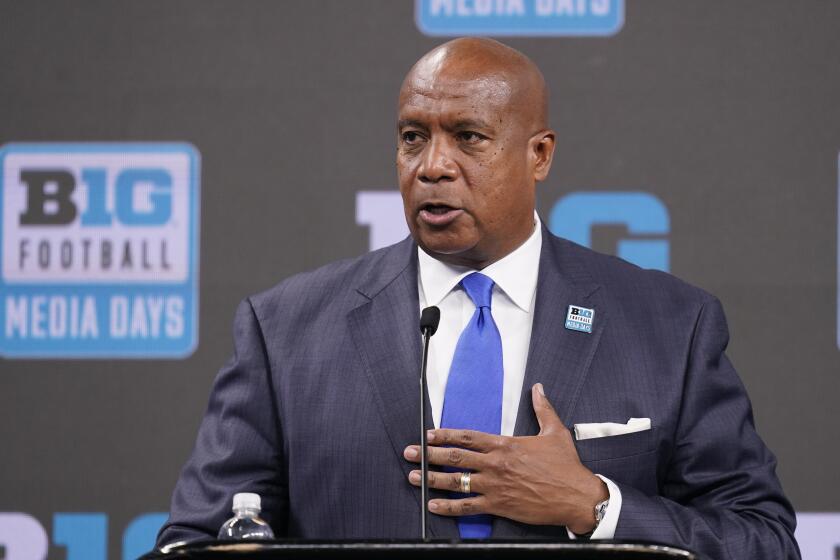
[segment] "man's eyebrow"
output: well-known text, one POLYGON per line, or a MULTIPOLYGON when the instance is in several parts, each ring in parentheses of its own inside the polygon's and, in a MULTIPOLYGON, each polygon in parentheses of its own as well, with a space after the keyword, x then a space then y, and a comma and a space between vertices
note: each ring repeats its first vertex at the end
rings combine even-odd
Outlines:
POLYGON ((402 119, 398 121, 398 129, 404 129, 402 128, 412 127, 424 129, 428 128, 419 121, 411 119, 402 119))
POLYGON ((492 127, 488 122, 481 119, 463 119, 455 122, 450 126, 448 128, 452 130, 461 130, 477 128, 478 129, 491 129, 492 127))
MULTIPOLYGON (((460 119, 445 127, 448 130, 486 129, 492 129, 493 127, 487 121, 480 119, 460 119)), ((402 119, 398 121, 398 129, 412 127, 426 130, 428 127, 420 121, 413 119, 402 119)))

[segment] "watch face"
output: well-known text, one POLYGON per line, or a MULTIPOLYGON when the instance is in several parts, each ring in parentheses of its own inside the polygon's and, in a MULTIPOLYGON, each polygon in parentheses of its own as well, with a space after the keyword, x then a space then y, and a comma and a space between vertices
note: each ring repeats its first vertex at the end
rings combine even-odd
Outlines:
POLYGON ((604 516, 606 512, 607 508, 609 504, 609 500, 604 500, 606 501, 601 502, 595 506, 595 512, 596 522, 600 523, 604 516))

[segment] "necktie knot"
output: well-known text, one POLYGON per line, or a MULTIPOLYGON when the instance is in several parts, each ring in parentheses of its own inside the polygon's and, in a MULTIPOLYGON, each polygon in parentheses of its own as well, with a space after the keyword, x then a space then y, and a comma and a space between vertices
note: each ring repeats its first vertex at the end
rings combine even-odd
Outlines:
POLYGON ((461 284, 468 296, 478 308, 486 307, 491 308, 492 293, 494 282, 491 278, 478 272, 475 272, 465 277, 461 280, 461 284))

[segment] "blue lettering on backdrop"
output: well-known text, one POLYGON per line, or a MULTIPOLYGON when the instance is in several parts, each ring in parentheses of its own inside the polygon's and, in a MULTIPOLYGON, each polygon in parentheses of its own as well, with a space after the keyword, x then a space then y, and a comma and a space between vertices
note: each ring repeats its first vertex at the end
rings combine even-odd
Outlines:
MULTIPOLYGON (((554 206, 549 214, 548 227, 554 234, 590 248, 593 227, 600 225, 625 225, 630 235, 651 235, 664 236, 670 232, 670 220, 667 208, 656 196, 645 192, 574 192, 560 199, 554 206)), ((621 239, 617 245, 616 252, 618 256, 643 268, 669 271, 669 242, 665 239, 621 239)))
POLYGON ((56 545, 66 547, 67 551, 66 560, 107 560, 107 549, 108 517, 103 513, 55 513, 53 520, 53 541, 56 545))
POLYGON ((82 170, 82 181, 87 184, 88 190, 88 206, 81 218, 81 222, 82 226, 106 226, 112 224, 112 215, 107 211, 106 204, 107 197, 106 184, 107 170, 100 168, 89 168, 82 170))
POLYGON ((172 202, 170 193, 172 178, 170 173, 163 169, 127 169, 118 175, 116 182, 116 210, 121 222, 126 225, 163 225, 170 219, 172 202), (136 187, 147 182, 155 187, 148 197, 152 207, 150 211, 137 211, 134 201, 136 187))
POLYGON ((137 517, 127 526, 123 534, 122 549, 122 560, 134 560, 152 549, 155 542, 157 533, 166 521, 169 516, 165 513, 149 513, 137 517))
POLYGON ((498 36, 603 36, 615 34, 622 28, 624 21, 624 0, 415 0, 415 20, 418 27, 424 34, 436 36, 489 35, 498 36))

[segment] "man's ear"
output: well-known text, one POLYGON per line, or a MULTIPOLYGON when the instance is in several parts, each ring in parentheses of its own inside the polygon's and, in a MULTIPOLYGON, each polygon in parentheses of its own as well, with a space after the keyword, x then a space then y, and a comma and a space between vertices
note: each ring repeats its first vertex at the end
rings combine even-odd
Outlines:
POLYGON ((533 136, 530 141, 530 150, 533 157, 533 169, 535 181, 543 181, 548 176, 553 158, 555 143, 555 135, 554 130, 543 130, 533 136))

